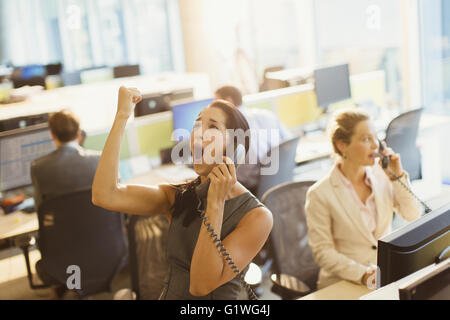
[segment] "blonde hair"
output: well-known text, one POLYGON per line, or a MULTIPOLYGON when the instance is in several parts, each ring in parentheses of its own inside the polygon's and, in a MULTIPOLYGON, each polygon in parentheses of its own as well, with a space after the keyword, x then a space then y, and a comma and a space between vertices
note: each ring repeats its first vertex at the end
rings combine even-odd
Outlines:
POLYGON ((355 128, 358 123, 362 121, 370 120, 370 117, 368 113, 362 109, 358 108, 353 108, 351 109, 345 109, 341 110, 334 114, 332 119, 328 127, 328 132, 331 139, 332 144, 334 152, 342 156, 342 154, 337 146, 337 141, 342 141, 347 144, 350 144, 355 128))

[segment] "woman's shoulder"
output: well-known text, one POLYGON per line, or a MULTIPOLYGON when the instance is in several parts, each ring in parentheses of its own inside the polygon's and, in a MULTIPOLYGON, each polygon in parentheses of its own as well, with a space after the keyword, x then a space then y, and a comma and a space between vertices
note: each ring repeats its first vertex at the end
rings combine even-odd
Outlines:
POLYGON ((332 174, 334 169, 333 168, 330 172, 320 179, 318 180, 308 189, 307 194, 307 198, 314 194, 315 195, 319 195, 323 194, 328 193, 332 184, 332 174))

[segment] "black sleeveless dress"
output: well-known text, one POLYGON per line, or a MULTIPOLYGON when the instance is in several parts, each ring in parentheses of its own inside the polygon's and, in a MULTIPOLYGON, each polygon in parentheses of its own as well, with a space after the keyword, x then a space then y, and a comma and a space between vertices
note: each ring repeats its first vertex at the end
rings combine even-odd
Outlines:
MULTIPOLYGON (((241 289, 241 285, 237 277, 219 287, 207 295, 199 297, 193 296, 189 293, 190 281, 190 265, 193 254, 202 222, 200 217, 196 214, 187 226, 185 222, 185 214, 191 214, 193 213, 185 213, 173 216, 171 222, 168 235, 167 246, 167 255, 169 266, 168 278, 166 280, 166 285, 159 299, 176 300, 205 300, 209 299, 226 300, 233 300, 238 298, 241 289)), ((247 192, 236 197, 225 201, 221 234, 221 240, 234 230, 244 215, 251 210, 257 207, 263 206, 251 193, 247 192)))

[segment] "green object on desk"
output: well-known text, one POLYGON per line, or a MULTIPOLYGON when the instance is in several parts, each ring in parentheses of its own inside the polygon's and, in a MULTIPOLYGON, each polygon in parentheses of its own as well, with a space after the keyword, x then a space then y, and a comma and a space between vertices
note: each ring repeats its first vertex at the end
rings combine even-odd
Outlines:
POLYGON ((137 128, 139 151, 140 155, 146 155, 151 158, 160 156, 159 151, 163 149, 171 147, 175 143, 171 139, 172 132, 173 128, 173 124, 171 120, 167 120, 165 121, 157 122, 141 126, 137 128))
POLYGON ((273 103, 269 100, 265 100, 267 101, 262 101, 255 103, 245 104, 245 108, 263 109, 270 110, 268 111, 273 111, 272 104, 273 103))
MULTIPOLYGON (((109 133, 99 133, 101 134, 96 134, 92 135, 88 134, 84 143, 84 148, 92 150, 102 151, 108 137, 109 133)), ((120 151, 120 159, 126 159, 131 157, 130 148, 129 150, 128 136, 126 132, 125 133, 122 142, 121 148, 120 151)))

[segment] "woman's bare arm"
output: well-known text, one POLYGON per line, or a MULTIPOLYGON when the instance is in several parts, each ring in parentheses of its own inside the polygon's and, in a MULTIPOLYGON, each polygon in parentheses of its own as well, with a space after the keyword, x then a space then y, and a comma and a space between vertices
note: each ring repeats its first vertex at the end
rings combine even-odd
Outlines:
POLYGON ((138 185, 126 185, 118 183, 118 173, 120 148, 127 121, 133 111, 134 105, 142 99, 140 93, 137 89, 129 89, 122 86, 119 90, 118 108, 115 119, 101 156, 95 176, 92 188, 92 202, 96 205, 106 209, 125 213, 141 215, 162 214, 169 214, 173 198, 174 193, 171 187, 167 185, 148 186, 138 185))

